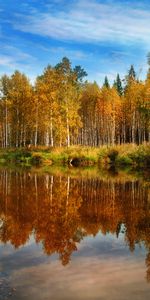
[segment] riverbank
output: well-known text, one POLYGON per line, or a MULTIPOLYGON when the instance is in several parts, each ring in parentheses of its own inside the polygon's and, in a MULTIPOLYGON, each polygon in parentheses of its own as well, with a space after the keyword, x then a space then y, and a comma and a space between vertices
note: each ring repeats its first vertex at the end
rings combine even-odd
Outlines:
POLYGON ((59 165, 82 166, 90 166, 97 165, 106 166, 110 165, 119 167, 120 166, 128 166, 144 168, 150 167, 150 144, 144 144, 138 146, 134 144, 126 144, 124 145, 109 146, 95 147, 85 147, 73 146, 68 148, 64 147, 60 148, 32 147, 30 149, 26 148, 12 149, 0 149, 0 163, 10 163, 32 165, 59 165))

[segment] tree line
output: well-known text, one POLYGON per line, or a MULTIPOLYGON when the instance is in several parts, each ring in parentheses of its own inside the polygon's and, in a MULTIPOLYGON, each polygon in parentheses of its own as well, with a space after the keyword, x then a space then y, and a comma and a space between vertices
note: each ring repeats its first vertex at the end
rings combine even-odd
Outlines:
POLYGON ((148 55, 148 63, 149 67, 147 75, 144 81, 139 80, 133 66, 131 66, 129 72, 122 81, 118 73, 113 86, 110 86, 107 76, 105 78, 103 86, 100 88, 96 82, 91 83, 86 80, 87 73, 80 65, 73 68, 69 59, 64 57, 60 63, 53 67, 49 65, 46 67, 41 75, 37 77, 33 86, 27 76, 19 71, 15 71, 11 76, 5 75, 1 76, 0 81, 0 147, 20 147, 28 145, 62 146, 79 145, 95 146, 120 144, 127 143, 135 143, 139 144, 150 141, 150 55, 148 55))

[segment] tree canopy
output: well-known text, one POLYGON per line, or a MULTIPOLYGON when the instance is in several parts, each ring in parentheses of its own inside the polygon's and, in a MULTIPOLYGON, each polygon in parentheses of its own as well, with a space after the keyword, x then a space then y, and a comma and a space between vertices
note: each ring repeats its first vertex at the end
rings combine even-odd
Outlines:
MULTIPOLYGON (((29 144, 34 145, 59 146, 82 145, 97 146, 105 144, 130 143, 141 143, 150 140, 150 67, 144 81, 137 80, 137 76, 133 64, 124 78, 121 79, 118 73, 112 87, 110 84, 106 75, 103 86, 100 88, 96 82, 92 83, 86 80, 87 72, 79 65, 73 67, 70 61, 66 56, 55 66, 48 65, 44 70, 42 74, 36 78, 34 86, 30 82, 27 76, 19 71, 15 71, 11 76, 4 74, 0 79, 0 147, 20 147, 29 144)), ((148 66, 150 66, 150 52, 147 57, 148 66)))

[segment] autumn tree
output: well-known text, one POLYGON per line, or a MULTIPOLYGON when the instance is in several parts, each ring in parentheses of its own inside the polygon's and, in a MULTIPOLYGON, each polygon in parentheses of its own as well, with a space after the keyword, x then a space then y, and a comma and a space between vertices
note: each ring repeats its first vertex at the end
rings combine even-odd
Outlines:
POLYGON ((47 66, 42 75, 37 78, 35 88, 35 95, 36 99, 35 114, 36 117, 35 122, 36 125, 35 130, 35 135, 36 139, 35 146, 37 143, 37 135, 38 135, 40 142, 49 146, 54 146, 54 138, 56 134, 56 129, 58 132, 59 128, 57 125, 58 125, 58 121, 60 117, 60 109, 58 101, 58 94, 60 82, 60 78, 55 68, 50 67, 52 66, 47 66), (43 135, 43 139, 41 138, 43 135))
POLYGON ((121 116, 121 106, 120 97, 117 92, 115 88, 109 88, 103 87, 101 90, 97 104, 97 113, 99 116, 99 131, 101 142, 101 144, 113 144, 117 142, 119 123, 119 119, 121 116))
POLYGON ((79 130, 77 129, 81 127, 81 120, 79 115, 80 101, 79 102, 80 96, 80 91, 78 83, 78 81, 81 82, 83 77, 85 74, 84 70, 82 69, 78 66, 73 69, 72 70, 71 63, 68 58, 64 57, 60 63, 55 66, 55 68, 59 75, 61 79, 61 85, 59 91, 59 99, 60 107, 62 115, 62 123, 64 124, 66 132, 65 133, 66 139, 66 143, 69 148, 70 145, 72 141, 73 143, 73 136, 77 134, 79 130))
POLYGON ((1 129, 0 127, 1 143, 2 147, 6 148, 9 146, 10 142, 10 129, 11 131, 10 124, 10 108, 11 104, 9 98, 10 80, 10 79, 7 75, 3 75, 0 80, 0 117, 1 129))
POLYGON ((91 83, 84 80, 88 73, 79 65, 72 67, 70 60, 65 57, 54 67, 48 65, 44 70, 41 75, 37 77, 33 87, 26 75, 16 70, 11 76, 3 75, 0 79, 0 146, 5 148, 13 146, 18 147, 24 146, 29 143, 35 146, 42 145, 50 146, 81 145, 98 146, 104 144, 127 143, 139 143, 150 141, 150 54, 148 54, 148 72, 145 82, 138 79, 132 64, 125 79, 121 80, 118 73, 112 88, 106 75, 104 82, 101 88, 96 82, 91 83))
POLYGON ((30 138, 32 130, 30 126, 31 119, 32 105, 32 88, 30 83, 27 77, 23 74, 18 71, 15 71, 10 78, 3 76, 1 80, 1 85, 2 101, 1 103, 3 107, 3 115, 5 115, 5 131, 3 128, 3 144, 6 148, 9 144, 9 146, 13 146, 17 147, 25 145, 27 138, 30 138))
POLYGON ((96 113, 96 107, 99 95, 100 90, 98 85, 96 82, 92 83, 90 83, 86 82, 82 89, 81 97, 81 101, 80 114, 82 123, 82 127, 80 131, 79 139, 79 144, 94 146, 98 146, 99 144, 99 140, 98 123, 99 121, 98 116, 96 113))

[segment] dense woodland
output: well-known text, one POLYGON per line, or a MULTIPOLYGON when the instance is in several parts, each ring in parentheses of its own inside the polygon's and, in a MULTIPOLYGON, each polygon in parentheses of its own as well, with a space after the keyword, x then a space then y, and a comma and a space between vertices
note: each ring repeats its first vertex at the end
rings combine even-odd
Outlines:
POLYGON ((118 74, 112 87, 105 76, 104 85, 100 88, 96 82, 92 83, 85 80, 87 74, 81 66, 76 66, 72 68, 71 63, 68 58, 63 58, 62 61, 53 67, 48 65, 44 70, 42 75, 37 77, 34 86, 30 82, 26 75, 16 71, 10 76, 4 75, 0 78, 0 147, 20 147, 29 145, 62 146, 79 145, 98 146, 106 144, 141 143, 146 141, 150 142, 150 55, 148 55, 148 63, 149 67, 145 81, 140 81, 137 76, 133 66, 131 66, 127 75, 121 80, 118 74))

